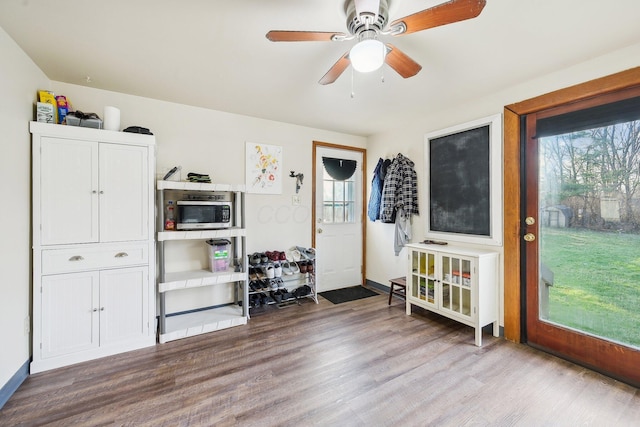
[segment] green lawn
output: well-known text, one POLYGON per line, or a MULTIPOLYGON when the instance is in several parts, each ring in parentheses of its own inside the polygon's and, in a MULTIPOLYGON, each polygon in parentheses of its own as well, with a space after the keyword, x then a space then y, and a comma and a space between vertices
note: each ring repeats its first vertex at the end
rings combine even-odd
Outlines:
POLYGON ((564 325, 616 341, 640 348, 640 235, 609 233, 566 228, 542 228, 540 239, 540 259, 554 274, 554 285, 550 288, 549 305, 549 320, 564 325))

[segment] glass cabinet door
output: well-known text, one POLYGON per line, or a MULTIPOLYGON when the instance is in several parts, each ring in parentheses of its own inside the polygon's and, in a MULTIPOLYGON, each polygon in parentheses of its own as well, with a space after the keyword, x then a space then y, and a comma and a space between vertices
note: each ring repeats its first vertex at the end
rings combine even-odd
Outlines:
POLYGON ((433 304, 436 302, 435 295, 435 255, 431 253, 425 253, 417 251, 413 251, 411 255, 411 297, 433 304))
POLYGON ((471 260, 444 255, 442 255, 441 268, 442 280, 441 307, 465 316, 471 316, 471 260))

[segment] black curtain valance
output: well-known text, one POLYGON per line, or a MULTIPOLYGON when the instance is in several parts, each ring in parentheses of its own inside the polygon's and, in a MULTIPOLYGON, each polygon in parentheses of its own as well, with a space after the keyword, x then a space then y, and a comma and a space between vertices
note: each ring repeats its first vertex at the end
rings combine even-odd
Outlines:
POLYGON ((353 176, 357 166, 357 162, 353 160, 325 157, 322 158, 324 167, 327 172, 332 178, 336 180, 343 181, 353 176))
POLYGON ((536 122, 536 137, 543 137, 563 134, 613 125, 640 119, 640 97, 635 97, 611 103, 540 119, 536 122))

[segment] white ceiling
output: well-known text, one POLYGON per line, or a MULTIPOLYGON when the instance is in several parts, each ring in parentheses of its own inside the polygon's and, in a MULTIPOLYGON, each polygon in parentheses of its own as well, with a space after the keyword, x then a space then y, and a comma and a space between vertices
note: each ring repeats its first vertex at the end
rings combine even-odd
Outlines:
MULTIPOLYGON (((460 103, 633 44, 640 42, 640 0, 490 0, 478 18, 395 38, 389 36, 382 41, 391 42, 423 66, 422 72, 406 81, 385 65, 383 84, 380 72, 365 74, 354 73, 352 99, 352 73, 350 68, 332 85, 322 86, 316 82, 354 42, 313 42, 273 43, 264 38, 268 30, 345 31, 344 0, 0 0, 0 25, 52 80, 346 133, 367 135, 399 127, 409 120, 450 105, 460 103)), ((390 21, 438 4, 443 0, 391 0, 390 21)))

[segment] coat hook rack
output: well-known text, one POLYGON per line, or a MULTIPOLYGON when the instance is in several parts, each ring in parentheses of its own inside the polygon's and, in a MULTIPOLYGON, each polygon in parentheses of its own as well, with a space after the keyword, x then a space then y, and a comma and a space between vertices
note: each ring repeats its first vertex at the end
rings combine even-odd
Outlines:
POLYGON ((302 185, 304 176, 302 173, 297 173, 294 171, 290 171, 290 175, 289 176, 293 178, 296 178, 296 193, 298 193, 302 185))

